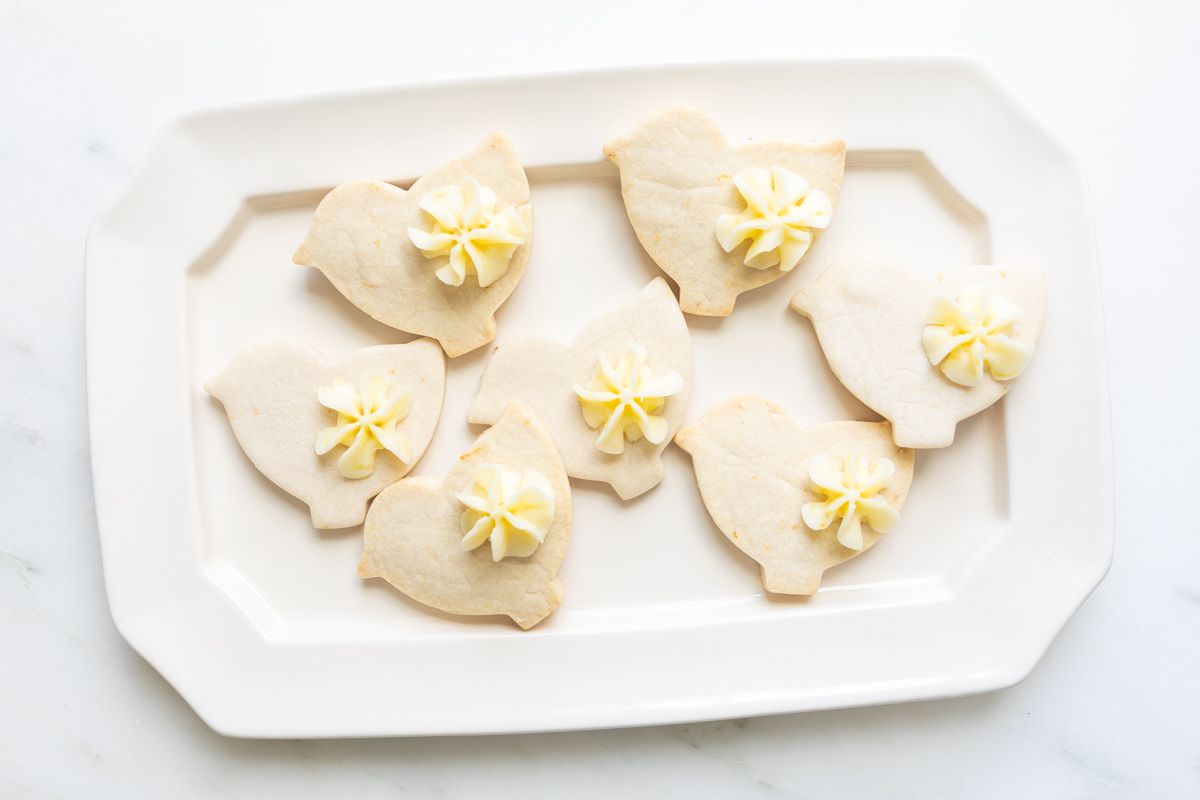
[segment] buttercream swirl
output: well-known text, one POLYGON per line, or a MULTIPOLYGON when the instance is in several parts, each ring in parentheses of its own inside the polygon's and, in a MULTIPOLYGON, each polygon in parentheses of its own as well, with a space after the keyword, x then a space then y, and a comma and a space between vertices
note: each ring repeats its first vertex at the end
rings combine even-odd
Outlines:
POLYGON ((792 270, 811 246, 816 231, 828 227, 833 210, 832 202, 826 193, 810 185, 806 178, 781 167, 775 166, 768 169, 759 167, 747 168, 733 177, 732 182, 747 206, 741 213, 720 215, 716 224, 716 235, 719 243, 726 252, 731 252, 747 239, 751 242, 744 258, 744 264, 754 269, 762 270, 777 266, 783 273, 792 270))
POLYGON ((837 542, 850 549, 861 550, 865 546, 861 525, 864 519, 876 532, 885 533, 899 520, 899 513, 880 495, 890 482, 895 472, 895 465, 890 459, 881 458, 872 463, 866 456, 852 456, 839 463, 827 454, 821 454, 810 460, 809 477, 814 493, 824 495, 822 500, 805 503, 801 510, 803 521, 813 531, 826 530, 838 517, 842 520, 837 531, 837 542))
POLYGON ((507 557, 528 557, 542 544, 553 522, 555 513, 555 493, 548 479, 537 471, 527 468, 519 470, 496 464, 486 464, 475 467, 470 474, 472 482, 468 490, 454 495, 466 508, 459 519, 462 535, 461 546, 464 551, 474 550, 490 539, 493 562, 498 562, 507 557))
POLYGON ((409 443, 404 435, 396 431, 396 426, 408 415, 412 402, 411 392, 398 386, 383 370, 374 369, 363 372, 356 386, 343 380, 317 390, 317 399, 322 406, 337 412, 336 423, 319 431, 315 444, 315 453, 323 455, 339 445, 347 448, 336 463, 339 471, 345 478, 358 479, 373 474, 376 452, 383 448, 405 464, 409 463, 412 457, 409 443))
POLYGON ((669 426, 667 420, 658 414, 664 406, 667 398, 682 390, 684 381, 674 370, 656 378, 646 365, 647 350, 633 341, 614 366, 603 351, 598 355, 598 367, 589 386, 574 385, 574 390, 580 401, 584 419, 590 427, 600 429, 594 445, 604 453, 618 455, 624 452, 625 441, 635 442, 642 438, 657 446, 665 440, 669 426))
POLYGON ((945 295, 935 298, 931 304, 923 334, 923 347, 931 364, 939 367, 944 375, 953 382, 968 387, 976 386, 982 379, 985 368, 997 381, 1013 380, 1025 367, 1031 356, 1031 349, 1025 344, 1014 340, 1007 334, 1020 313, 1019 309, 1004 299, 978 289, 966 289, 953 298, 945 295))
POLYGON ((494 191, 468 176, 458 185, 445 186, 432 190, 421 199, 419 206, 431 220, 429 230, 410 226, 407 233, 414 245, 429 259, 448 257, 448 262, 434 271, 436 277, 444 283, 453 286, 461 286, 469 274, 476 274, 480 288, 490 286, 507 272, 513 253, 525 240, 526 230, 516 208, 511 207, 497 213, 497 197, 494 191))

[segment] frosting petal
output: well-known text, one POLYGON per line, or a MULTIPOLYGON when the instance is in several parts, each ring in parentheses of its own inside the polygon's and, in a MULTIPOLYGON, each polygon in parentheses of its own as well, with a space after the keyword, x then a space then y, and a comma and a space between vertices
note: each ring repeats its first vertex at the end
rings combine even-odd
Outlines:
MULTIPOLYGON (((467 550, 475 549, 490 537, 494 528, 495 522, 491 516, 473 516, 468 512, 464 512, 460 520, 461 524, 469 527, 462 540, 462 549, 467 550)), ((462 502, 462 496, 457 497, 462 502)))
POLYGON ((624 452, 625 431, 624 408, 608 411, 609 416, 595 442, 597 448, 603 452, 613 455, 618 455, 624 452))
POLYGON ((646 419, 642 423, 642 427, 646 439, 653 444, 660 444, 666 437, 668 426, 667 420, 663 417, 651 415, 646 415, 646 419))
POLYGON ((970 344, 960 346, 951 351, 940 364, 943 373, 952 381, 963 386, 970 387, 977 385, 983 377, 983 365, 970 344))
POLYGON ((824 530, 830 526, 836 518, 836 513, 830 504, 823 502, 810 502, 803 505, 801 511, 802 518, 808 528, 815 530, 824 530))
POLYGON ((873 529, 881 533, 887 533, 899 520, 899 513, 890 505, 878 497, 860 498, 858 505, 862 516, 873 529))
POLYGON ((372 446, 372 437, 366 428, 361 426, 356 429, 353 441, 338 460, 338 470, 345 478, 356 479, 366 477, 374 471, 374 454, 377 448, 372 446))
POLYGON ((876 462, 873 466, 865 459, 859 459, 856 463, 857 479, 864 493, 875 493, 880 491, 888 485, 895 473, 895 464, 891 461, 886 459, 876 462))
POLYGON ((852 502, 847 504, 842 514, 842 520, 836 535, 840 544, 852 550, 862 550, 864 542, 859 511, 856 503, 852 502))
POLYGON ((429 251, 447 252, 454 247, 455 239, 451 234, 441 232, 427 231, 411 227, 407 230, 411 240, 420 250, 429 251))
POLYGON ((351 441, 353 437, 353 428, 349 425, 343 426, 333 426, 322 429, 318 434, 314 448, 317 455, 323 455, 331 450, 345 439, 351 441))
POLYGON ((819 488, 834 491, 840 485, 840 470, 835 465, 832 458, 827 454, 819 454, 810 460, 809 475, 810 482, 819 488))
POLYGON ((813 240, 813 235, 808 231, 800 229, 792 231, 788 237, 780 246, 780 266, 782 271, 786 272, 791 270, 802 258, 807 252, 813 240))
POLYGON ((1004 334, 991 334, 985 342, 985 352, 984 357, 991 375, 998 380, 1011 380, 1023 371, 1031 356, 1030 349, 1018 343, 1004 334))
POLYGON ((393 425, 373 428, 372 432, 382 448, 391 453, 404 463, 409 463, 412 458, 410 445, 406 437, 397 434, 393 425))
POLYGON ((813 189, 806 191, 800 199, 798 204, 788 209, 784 217, 790 228, 797 228, 801 226, 812 229, 826 229, 831 221, 833 210, 832 202, 828 195, 821 191, 813 189))
POLYGON ((318 400, 320 404, 341 414, 352 415, 358 413, 358 396, 352 384, 340 382, 331 386, 321 387, 318 391, 318 400))

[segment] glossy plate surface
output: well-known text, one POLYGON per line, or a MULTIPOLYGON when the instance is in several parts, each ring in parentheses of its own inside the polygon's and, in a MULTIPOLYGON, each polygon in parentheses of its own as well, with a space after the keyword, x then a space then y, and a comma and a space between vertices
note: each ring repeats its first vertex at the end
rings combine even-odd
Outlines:
MULTIPOLYGON (((87 253, 88 377, 95 488, 110 605, 119 629, 216 730, 232 735, 293 737, 504 732, 662 723, 909 700, 997 689, 1022 679, 1107 569, 1113 545, 1109 418, 1097 270, 1083 185, 1069 157, 974 65, 955 61, 862 61, 706 65, 545 76, 429 86, 249 106, 194 114, 173 125, 91 232, 87 253), (664 453, 667 477, 658 489, 626 504, 596 485, 575 484, 575 531, 563 571, 566 599, 557 613, 528 634, 503 620, 455 620, 420 607, 380 582, 356 578, 361 531, 316 532, 304 507, 260 477, 235 443, 220 407, 200 387, 245 344, 272 335, 295 337, 335 357, 355 347, 407 339, 358 312, 317 273, 289 262, 319 198, 339 181, 372 176, 406 185, 432 166, 464 153, 493 130, 504 130, 524 159, 533 189, 535 244, 526 276, 498 315, 497 343, 536 332, 569 341, 582 319, 631 295, 659 272, 640 248, 623 212, 616 170, 600 148, 641 119, 676 104, 711 114, 732 140, 844 138, 850 150, 842 198, 831 229, 793 274, 742 297, 728 319, 690 318, 697 367, 690 419, 732 394, 756 393, 778 401, 800 424, 874 416, 840 387, 826 366, 809 323, 786 308, 791 294, 841 254, 882 249, 929 270, 967 263, 1040 258, 1046 266, 1049 301, 1045 334, 1030 368, 1004 402, 960 426, 954 447, 920 454, 902 524, 870 552, 829 572, 822 590, 810 600, 764 597, 754 565, 723 538, 701 506, 688 457, 673 446, 664 453)), ((440 476, 477 434, 463 421, 490 347, 450 362, 446 406, 433 444, 413 474, 440 476)))

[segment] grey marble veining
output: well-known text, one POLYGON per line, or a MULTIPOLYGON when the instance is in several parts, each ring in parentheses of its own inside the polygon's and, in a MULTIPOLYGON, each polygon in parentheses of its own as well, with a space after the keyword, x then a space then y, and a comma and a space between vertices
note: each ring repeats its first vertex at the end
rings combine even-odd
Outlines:
MULTIPOLYGON (((273 9, 241 3, 37 3, 18 0, 0 5, 0 410, 0 797, 474 797, 483 796, 823 798, 1200 797, 1200 530, 1191 507, 1195 486, 1196 309, 1200 271, 1195 240, 1194 184, 1200 173, 1200 59, 1196 46, 1200 15, 1195 4, 1147 2, 1132 10, 1112 4, 1011 2, 986 8, 930 3, 768 8, 765 4, 647 4, 615 1, 553 20, 542 4, 481 4, 468 21, 455 19, 453 45, 442 35, 449 10, 435 4, 370 9, 338 4, 295 3, 273 9), (1079 157, 1091 185, 1106 301, 1117 473, 1118 546, 1114 569, 1025 682, 1001 693, 926 703, 648 729, 435 740, 241 741, 218 737, 121 638, 108 616, 93 511, 84 379, 82 258, 87 226, 126 178, 156 132, 181 111, 213 102, 456 76, 638 62, 800 54, 962 53, 979 59, 1079 157)), ((1062 469, 1070 469, 1070 453, 1055 453, 1062 469)))

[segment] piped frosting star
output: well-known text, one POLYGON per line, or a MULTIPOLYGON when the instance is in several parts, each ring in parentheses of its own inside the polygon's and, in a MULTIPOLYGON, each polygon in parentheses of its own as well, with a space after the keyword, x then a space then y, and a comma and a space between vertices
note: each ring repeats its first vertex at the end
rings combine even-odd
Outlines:
POLYGON ((374 471, 376 451, 385 449, 406 465, 412 460, 411 448, 405 436, 396 432, 396 426, 408 415, 412 402, 411 392, 397 387, 390 377, 381 370, 369 370, 361 376, 357 386, 344 381, 318 389, 318 399, 321 405, 338 413, 335 425, 322 429, 316 437, 315 448, 316 455, 323 455, 339 445, 347 448, 337 462, 338 470, 344 477, 352 479, 364 478, 374 471))
POLYGON ((825 454, 814 457, 810 463, 809 477, 814 493, 824 494, 824 499, 803 504, 801 511, 803 522, 814 531, 826 530, 838 517, 842 520, 837 531, 837 542, 850 549, 861 550, 865 546, 861 524, 864 519, 876 532, 883 533, 891 529, 899 519, 899 514, 880 494, 888 485, 895 473, 895 465, 890 459, 880 458, 872 464, 865 456, 848 457, 841 465, 825 454))
POLYGON ((532 554, 545 539, 555 517, 555 497, 553 488, 545 476, 531 469, 518 470, 494 464, 484 464, 471 471, 472 483, 468 491, 455 494, 456 499, 466 507, 460 519, 460 527, 463 534, 461 545, 463 550, 473 550, 490 539, 493 562, 498 562, 506 557, 526 557, 532 554))
POLYGON ((780 167, 765 168, 755 167, 744 170, 733 177, 733 183, 747 206, 741 213, 720 215, 716 224, 716 236, 725 253, 731 252, 748 238, 751 243, 744 258, 744 265, 760 270, 778 266, 781 272, 787 272, 794 268, 810 247, 814 237, 814 230, 825 229, 829 224, 833 210, 832 202, 826 193, 810 185, 804 177, 780 167))
POLYGON ((475 178, 467 176, 460 185, 452 185, 433 190, 423 197, 418 206, 430 217, 431 223, 429 230, 413 227, 408 228, 409 238, 427 259, 448 258, 448 262, 434 271, 438 279, 451 286, 462 286, 468 274, 476 274, 480 288, 490 286, 507 272, 513 253, 524 241, 526 231, 516 209, 512 207, 496 213, 497 198, 494 191, 481 185, 475 178))
POLYGON ((944 375, 955 383, 968 387, 978 385, 986 368, 994 379, 1004 381, 1013 379, 1025 368, 1031 356, 1031 348, 1014 340, 1007 333, 1021 312, 1007 300, 970 288, 959 293, 956 297, 942 296, 933 299, 927 317, 927 325, 923 333, 923 346, 930 363, 939 367, 944 375))
POLYGON ((603 352, 598 356, 598 369, 588 387, 574 386, 586 423, 593 428, 601 428, 594 445, 604 453, 618 455, 624 452, 625 441, 635 442, 642 438, 657 446, 665 440, 669 425, 667 420, 656 414, 664 407, 667 398, 681 391, 684 384, 681 376, 674 370, 656 379, 646 364, 647 350, 634 341, 614 366, 603 352))

